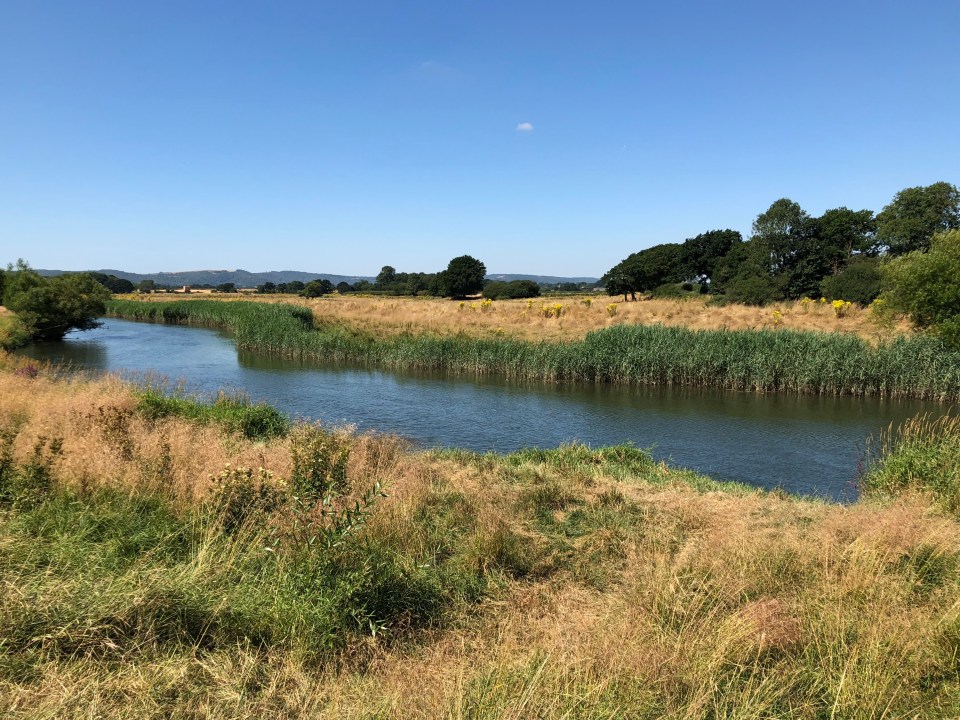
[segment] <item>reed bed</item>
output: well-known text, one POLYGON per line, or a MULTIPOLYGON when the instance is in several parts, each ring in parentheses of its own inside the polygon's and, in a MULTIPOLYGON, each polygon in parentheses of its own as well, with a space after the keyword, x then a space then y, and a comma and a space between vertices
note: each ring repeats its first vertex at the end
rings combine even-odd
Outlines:
POLYGON ((504 337, 481 338, 464 335, 402 334, 379 337, 341 324, 324 323, 314 326, 309 308, 279 304, 195 300, 165 303, 113 300, 108 308, 111 315, 138 320, 173 322, 224 328, 232 332, 240 350, 322 362, 367 363, 383 368, 439 371, 453 374, 496 375, 522 381, 545 382, 595 382, 628 385, 704 386, 765 392, 870 395, 956 401, 960 396, 960 352, 949 350, 938 340, 927 336, 898 337, 875 346, 853 335, 776 330, 697 330, 659 325, 618 325, 588 333, 582 340, 563 342, 531 342, 504 337))

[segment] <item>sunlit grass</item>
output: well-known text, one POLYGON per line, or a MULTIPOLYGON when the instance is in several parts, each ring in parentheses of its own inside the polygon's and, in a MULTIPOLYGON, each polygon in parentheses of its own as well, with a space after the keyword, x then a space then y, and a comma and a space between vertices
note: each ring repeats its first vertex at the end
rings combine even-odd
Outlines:
MULTIPOLYGON (((302 305, 311 309, 317 321, 343 323, 377 336, 411 332, 443 335, 466 334, 475 337, 489 337, 499 330, 513 338, 536 341, 578 340, 591 331, 617 324, 665 325, 700 330, 744 330, 780 327, 793 330, 854 334, 872 343, 896 335, 911 335, 909 325, 905 320, 879 323, 871 310, 850 305, 839 318, 830 303, 807 298, 794 302, 783 302, 764 307, 712 303, 707 295, 673 299, 646 299, 628 302, 602 294, 559 296, 551 295, 529 300, 496 300, 480 313, 480 301, 460 302, 431 298, 335 295, 309 300, 294 296, 250 295, 241 296, 246 300, 268 304, 280 303, 302 305), (540 311, 560 304, 560 313, 540 311), (780 323, 774 323, 773 311, 780 313, 780 323), (469 306, 475 304, 477 311, 470 312, 469 306)), ((147 301, 168 302, 171 296, 161 294, 141 297, 147 301)), ((196 301, 211 296, 180 296, 196 301)), ((220 298, 221 303, 237 300, 220 298)))
POLYGON ((920 491, 890 483, 879 498, 844 506, 725 484, 665 465, 634 447, 531 449, 505 456, 454 451, 411 452, 395 438, 313 430, 250 438, 229 422, 190 411, 157 414, 140 405, 142 391, 114 380, 17 373, 23 362, 0 354, 0 568, 0 700, 8 717, 262 717, 429 718, 956 717, 960 709, 957 656, 960 649, 960 524, 923 486, 960 479, 927 473, 956 467, 956 423, 916 421, 899 432, 877 469, 900 475, 895 453, 912 444, 941 459, 909 465, 920 491), (289 544, 289 515, 242 493, 245 468, 262 468, 281 494, 301 485, 304 468, 340 467, 341 451, 350 455, 336 483, 353 499, 378 482, 387 494, 368 507, 362 523, 326 552, 289 544), (243 523, 226 522, 241 501, 243 523))

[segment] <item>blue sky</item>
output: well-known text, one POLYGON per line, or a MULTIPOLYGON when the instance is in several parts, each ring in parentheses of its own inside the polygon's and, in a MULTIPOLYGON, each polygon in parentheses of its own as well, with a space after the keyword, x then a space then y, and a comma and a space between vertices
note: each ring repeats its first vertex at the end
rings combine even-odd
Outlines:
POLYGON ((833 2, 405 2, 84 1, 1 0, 0 5, 0 263, 23 257, 36 267, 68 269, 113 268, 141 272, 199 269, 300 270, 373 276, 385 263, 404 271, 436 271, 464 252, 482 259, 490 272, 598 276, 630 252, 722 227, 748 232, 753 218, 779 197, 790 197, 814 215, 837 206, 880 210, 902 187, 960 181, 960 4, 957 0, 833 2))

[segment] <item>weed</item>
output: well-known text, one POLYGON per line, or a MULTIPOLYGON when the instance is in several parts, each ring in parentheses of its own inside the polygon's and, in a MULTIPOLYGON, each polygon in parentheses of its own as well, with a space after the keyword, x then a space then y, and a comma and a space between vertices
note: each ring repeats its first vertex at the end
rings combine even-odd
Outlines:
POLYGON ((276 481, 271 472, 261 467, 256 470, 245 467, 234 467, 227 465, 218 475, 211 477, 212 490, 207 501, 208 505, 225 531, 233 533, 250 521, 262 525, 286 504, 287 500, 286 488, 276 481))
POLYGON ((303 424, 296 427, 290 436, 290 449, 292 464, 291 488, 294 493, 308 502, 314 502, 344 491, 347 481, 347 465, 349 460, 350 448, 345 436, 326 432, 315 425, 303 424))

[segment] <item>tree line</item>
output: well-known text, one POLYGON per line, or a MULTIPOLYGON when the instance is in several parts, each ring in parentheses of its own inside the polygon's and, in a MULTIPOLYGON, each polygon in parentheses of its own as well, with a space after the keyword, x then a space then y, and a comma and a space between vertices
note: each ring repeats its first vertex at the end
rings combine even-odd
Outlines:
POLYGON ((818 217, 812 216, 797 203, 787 198, 778 199, 754 219, 751 236, 745 240, 737 230, 711 230, 679 243, 665 243, 634 253, 610 269, 601 280, 608 293, 635 299, 638 293, 671 292, 673 286, 683 283, 734 302, 759 305, 776 301, 822 296, 869 305, 881 292, 881 264, 910 253, 929 251, 935 234, 960 228, 960 190, 945 181, 901 190, 878 214, 868 209, 852 210, 844 206, 828 210, 818 217))
POLYGON ((404 295, 461 298, 480 293, 484 287, 486 268, 483 262, 469 255, 462 255, 451 260, 446 269, 435 273, 411 272, 397 272, 394 267, 387 265, 382 267, 374 282, 362 280, 352 284, 344 282, 339 283, 333 288, 342 294, 361 292, 372 292, 393 295, 404 295))

